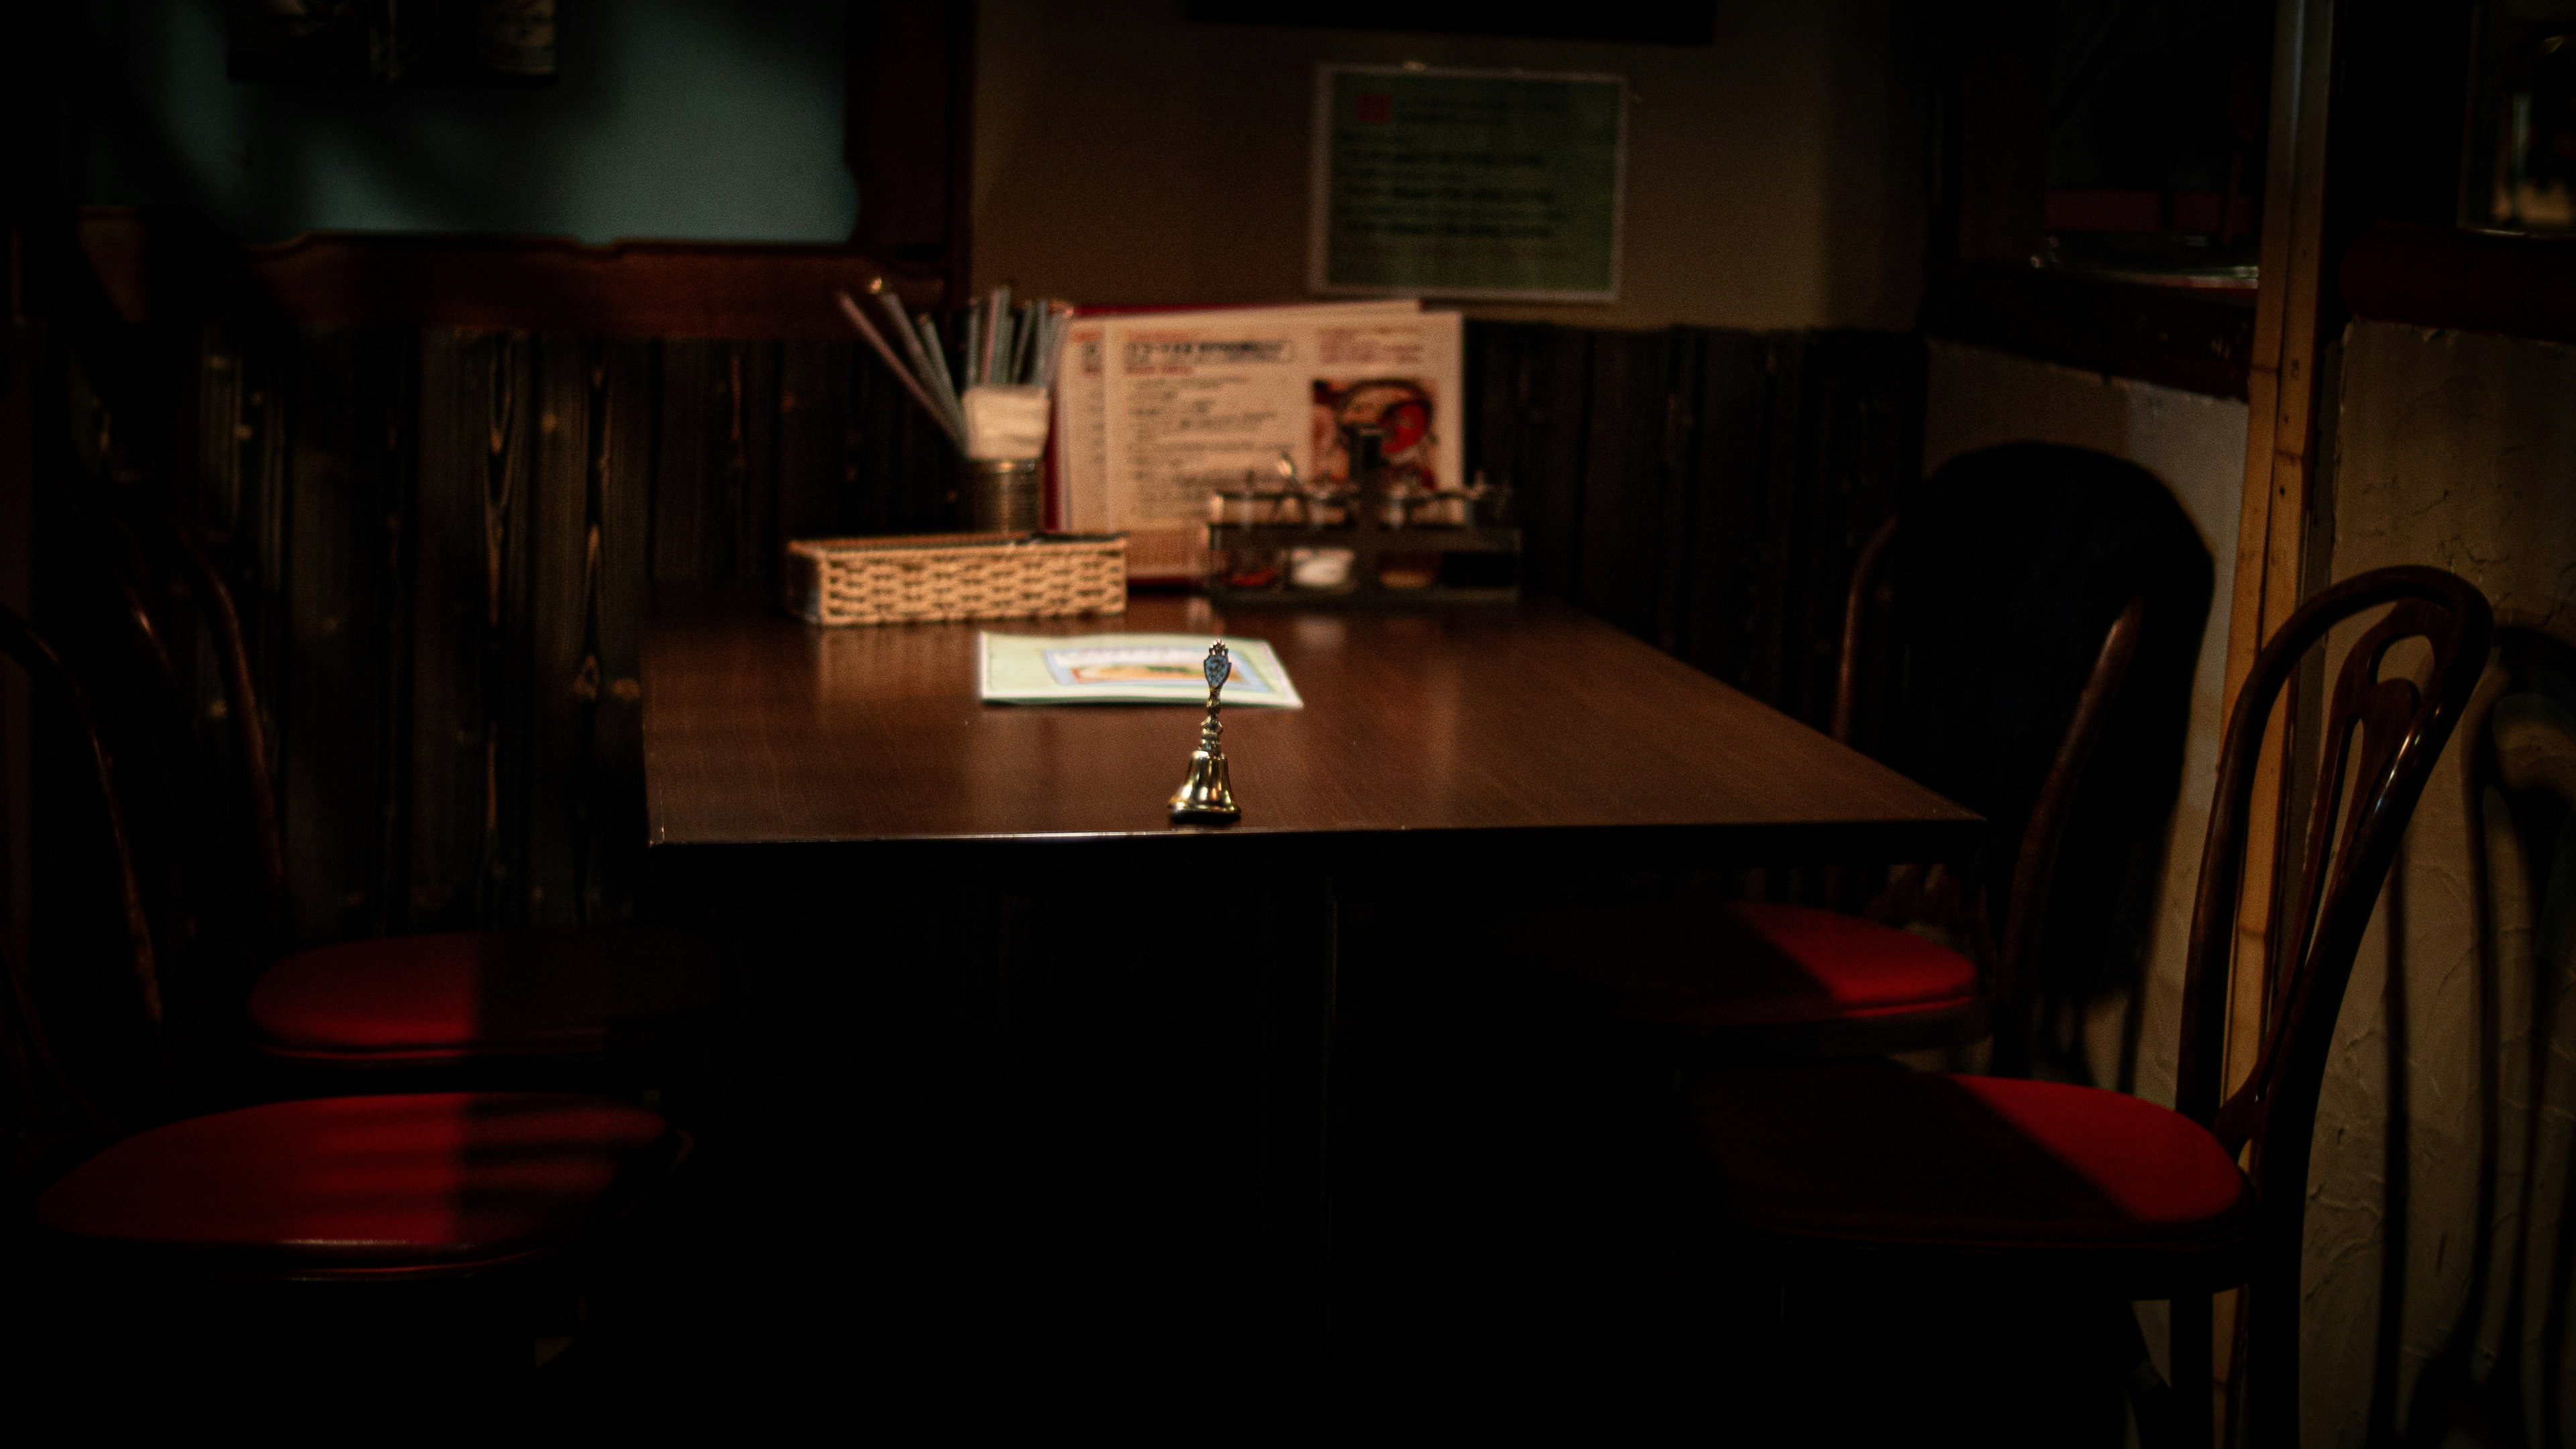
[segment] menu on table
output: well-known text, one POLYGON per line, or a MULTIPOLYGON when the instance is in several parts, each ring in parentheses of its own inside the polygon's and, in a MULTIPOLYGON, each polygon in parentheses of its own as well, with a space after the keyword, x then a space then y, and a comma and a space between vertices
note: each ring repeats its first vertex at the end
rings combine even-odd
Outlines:
MULTIPOLYGON (((1204 674, 1210 642, 1206 636, 1170 634, 1018 635, 984 632, 979 639, 979 694, 986 703, 1155 703, 1204 704, 1208 688, 1204 674)), ((1302 701, 1271 645, 1258 638, 1224 636, 1232 667, 1221 697, 1222 705, 1302 709, 1302 701)))
POLYGON ((1275 482, 1282 459, 1303 479, 1341 478, 1340 427, 1357 421, 1382 427, 1390 464, 1416 471, 1425 487, 1463 488, 1462 325, 1457 313, 1425 313, 1411 300, 1392 302, 1102 315, 1075 319, 1059 371, 1057 436, 1058 522, 1066 530, 1128 532, 1131 580, 1192 580, 1200 574, 1208 495, 1252 478, 1275 482))

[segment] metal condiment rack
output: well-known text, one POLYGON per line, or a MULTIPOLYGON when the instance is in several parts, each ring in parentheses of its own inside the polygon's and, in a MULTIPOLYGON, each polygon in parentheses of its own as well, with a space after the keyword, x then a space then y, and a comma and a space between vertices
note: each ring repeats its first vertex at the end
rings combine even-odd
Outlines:
POLYGON ((1406 607, 1418 605, 1511 604, 1520 598, 1522 532, 1514 525, 1385 523, 1388 511, 1438 503, 1463 503, 1470 516, 1483 499, 1456 493, 1389 494, 1372 429, 1353 429, 1359 489, 1334 501, 1296 492, 1256 495, 1253 501, 1295 502, 1307 522, 1212 522, 1205 526, 1210 569, 1205 591, 1219 605, 1322 607, 1406 607), (1383 583, 1381 559, 1389 555, 1464 555, 1510 555, 1514 582, 1499 586, 1460 586, 1439 584, 1436 565, 1432 584, 1417 588, 1390 588, 1383 583), (1290 549, 1344 549, 1352 554, 1350 583, 1337 589, 1298 587, 1291 581, 1290 549), (1275 550, 1279 557, 1279 581, 1273 585, 1243 588, 1225 582, 1226 564, 1237 550, 1275 550), (1328 501, 1344 510, 1344 522, 1315 522, 1317 513, 1328 501))

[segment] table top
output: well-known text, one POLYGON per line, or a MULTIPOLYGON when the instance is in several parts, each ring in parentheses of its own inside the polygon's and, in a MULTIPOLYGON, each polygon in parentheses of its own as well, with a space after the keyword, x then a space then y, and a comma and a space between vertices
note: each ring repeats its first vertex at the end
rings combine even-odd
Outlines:
POLYGON ((643 734, 650 840, 656 847, 854 842, 1165 842, 1151 849, 1222 850, 1319 842, 1428 864, 1500 851, 1636 852, 1679 865, 1955 859, 1973 847, 1982 822, 1969 811, 1603 623, 1550 603, 1390 615, 1246 608, 1221 619, 1204 599, 1140 595, 1122 617, 820 629, 715 591, 672 586, 657 593, 644 662, 643 734), (1164 813, 1195 746, 1201 710, 1167 705, 985 705, 978 697, 978 633, 1216 632, 1268 639, 1306 702, 1303 710, 1227 709, 1224 742, 1243 820, 1229 829, 1173 828, 1164 813))

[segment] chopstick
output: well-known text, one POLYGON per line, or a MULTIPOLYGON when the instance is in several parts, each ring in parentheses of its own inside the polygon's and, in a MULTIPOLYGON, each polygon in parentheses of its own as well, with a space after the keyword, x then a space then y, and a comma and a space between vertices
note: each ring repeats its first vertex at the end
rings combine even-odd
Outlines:
POLYGON ((836 293, 840 305, 846 315, 919 404, 960 447, 964 446, 963 429, 952 422, 946 411, 929 393, 866 316, 847 290, 843 289, 836 293))
POLYGON ((1075 308, 1060 299, 1027 298, 1013 306, 1009 285, 997 287, 965 308, 954 366, 937 322, 929 315, 909 317, 898 296, 878 276, 866 289, 884 315, 884 323, 875 322, 847 289, 835 292, 844 314, 919 405, 962 450, 967 441, 964 393, 978 386, 1029 386, 1050 389, 1075 308))

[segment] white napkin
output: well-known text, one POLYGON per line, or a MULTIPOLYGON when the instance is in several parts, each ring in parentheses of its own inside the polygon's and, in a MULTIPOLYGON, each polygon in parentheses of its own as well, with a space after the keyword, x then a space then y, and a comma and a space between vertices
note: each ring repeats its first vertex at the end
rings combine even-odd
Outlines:
POLYGON ((961 399, 966 423, 965 455, 972 460, 1032 460, 1044 453, 1049 427, 1049 389, 1027 385, 981 385, 968 388, 961 399))

